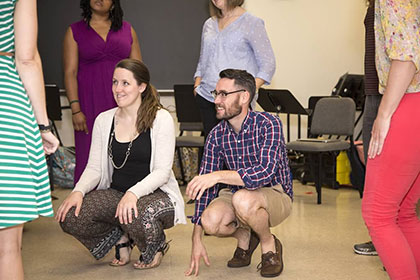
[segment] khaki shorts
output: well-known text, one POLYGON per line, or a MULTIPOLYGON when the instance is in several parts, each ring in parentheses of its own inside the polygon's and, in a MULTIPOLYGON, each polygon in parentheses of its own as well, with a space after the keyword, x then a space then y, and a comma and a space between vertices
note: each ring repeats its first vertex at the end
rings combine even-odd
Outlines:
MULTIPOLYGON (((290 215, 292 208, 292 201, 290 197, 285 193, 281 185, 277 185, 272 187, 264 187, 259 189, 258 191, 261 191, 264 196, 267 203, 267 208, 265 209, 269 215, 269 224, 271 228, 279 224, 283 221, 290 215)), ((231 190, 227 188, 221 190, 218 197, 213 200, 209 205, 217 201, 222 201, 227 204, 234 210, 232 203, 232 198, 234 194, 230 191, 231 190)), ((248 226, 241 223, 238 218, 238 223, 240 227, 248 228, 248 226)))

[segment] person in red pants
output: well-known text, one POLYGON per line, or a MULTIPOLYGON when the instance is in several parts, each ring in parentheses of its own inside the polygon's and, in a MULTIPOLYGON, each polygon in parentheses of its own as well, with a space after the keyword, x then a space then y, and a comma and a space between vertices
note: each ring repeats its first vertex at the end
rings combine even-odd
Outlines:
POLYGON ((378 253, 391 279, 406 279, 420 280, 420 221, 416 213, 416 204, 420 197, 420 70, 420 3, 416 1, 393 0, 395 1, 376 0, 375 5, 376 68, 378 72, 379 82, 379 92, 383 95, 373 127, 371 140, 369 146, 364 197, 362 203, 362 214, 378 253))
MULTIPOLYGON (((382 96, 379 92, 379 82, 375 64, 375 33, 374 28, 375 8, 374 1, 369 1, 364 23, 365 27, 365 51, 364 66, 365 88, 365 101, 363 115, 363 140, 364 162, 367 162, 368 158, 368 152, 372 129, 374 121, 375 121, 382 96)), ((376 256, 377 254, 376 250, 372 241, 353 245, 353 249, 356 254, 370 256, 376 256)))

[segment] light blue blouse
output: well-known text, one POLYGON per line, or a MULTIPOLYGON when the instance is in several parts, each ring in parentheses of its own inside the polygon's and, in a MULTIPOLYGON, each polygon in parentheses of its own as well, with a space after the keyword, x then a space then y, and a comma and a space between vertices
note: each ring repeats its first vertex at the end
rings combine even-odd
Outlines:
POLYGON ((202 33, 200 57, 194 77, 202 77, 201 84, 195 89, 200 96, 213 103, 214 99, 210 92, 215 89, 221 71, 228 68, 241 69, 246 70, 255 77, 263 79, 268 84, 269 84, 275 71, 275 60, 274 53, 266 32, 263 20, 245 12, 236 20, 222 30, 219 30, 217 18, 213 17, 209 18, 204 24, 202 33))

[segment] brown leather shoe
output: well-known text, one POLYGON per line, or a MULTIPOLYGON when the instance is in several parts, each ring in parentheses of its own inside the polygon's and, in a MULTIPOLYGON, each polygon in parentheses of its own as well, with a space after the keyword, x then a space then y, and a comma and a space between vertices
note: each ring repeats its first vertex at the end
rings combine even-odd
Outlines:
POLYGON ((264 254, 262 254, 262 261, 257 267, 260 272, 261 276, 266 277, 274 277, 279 276, 283 269, 282 250, 282 245, 280 241, 273 235, 275 242, 276 254, 271 251, 270 251, 264 254))
POLYGON ((242 248, 237 247, 234 253, 234 255, 232 259, 228 261, 227 266, 233 268, 235 268, 247 266, 251 263, 251 258, 253 253, 258 245, 260 240, 256 233, 251 230, 251 232, 248 250, 240 249, 242 248))

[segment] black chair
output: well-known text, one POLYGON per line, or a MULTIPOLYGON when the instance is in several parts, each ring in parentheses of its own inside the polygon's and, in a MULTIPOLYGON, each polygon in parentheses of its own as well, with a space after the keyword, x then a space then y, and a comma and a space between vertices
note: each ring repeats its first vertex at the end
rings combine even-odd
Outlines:
POLYGON ((180 135, 176 139, 176 146, 181 173, 182 183, 186 183, 183 165, 181 155, 182 149, 183 147, 190 148, 198 148, 198 169, 199 169, 203 151, 205 139, 204 138, 204 131, 199 110, 197 107, 193 93, 193 85, 188 84, 178 85, 174 85, 174 90, 176 113, 179 124, 180 135), (200 132, 200 136, 188 135, 183 134, 188 131, 189 132, 200 132))
POLYGON ((314 175, 317 194, 317 203, 321 205, 321 201, 322 169, 322 162, 323 154, 328 153, 338 153, 343 150, 348 150, 353 144, 353 137, 355 117, 355 102, 350 98, 321 98, 316 104, 312 118, 310 132, 311 135, 330 135, 345 136, 349 137, 350 141, 338 139, 327 139, 323 140, 310 138, 306 139, 300 139, 287 143, 287 149, 293 151, 309 153, 317 155, 318 171, 314 170, 314 175))
MULTIPOLYGON (((49 120, 53 127, 52 131, 58 139, 62 146, 62 142, 56 126, 54 121, 58 120, 62 120, 61 104, 60 99, 59 87, 55 84, 46 84, 45 87, 46 101, 47 113, 49 120)), ((54 182, 54 173, 52 167, 52 157, 47 155, 46 159, 49 173, 51 191, 55 190, 54 189, 53 180, 54 182)), ((52 199, 56 199, 58 198, 52 195, 52 199)))

